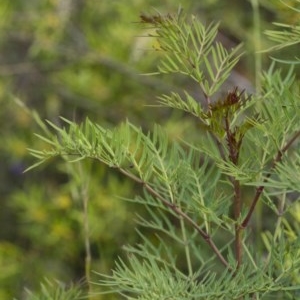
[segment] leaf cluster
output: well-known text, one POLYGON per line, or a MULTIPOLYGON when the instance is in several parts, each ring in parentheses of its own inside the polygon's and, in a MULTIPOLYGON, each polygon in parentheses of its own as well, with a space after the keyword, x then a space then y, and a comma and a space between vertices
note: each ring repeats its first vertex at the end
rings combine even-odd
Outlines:
MULTIPOLYGON (((294 24, 290 24, 274 22, 273 24, 276 26, 277 30, 266 30, 265 33, 269 38, 271 40, 277 43, 266 51, 273 51, 283 49, 288 47, 295 46, 299 45, 300 41, 300 25, 299 21, 294 24)), ((281 1, 288 9, 292 10, 297 13, 300 13, 299 4, 300 4, 299 0, 295 0, 290 3, 287 1, 281 1)), ((275 60, 285 63, 296 65, 300 64, 300 58, 296 56, 294 60, 290 60, 284 59, 286 60, 276 58, 275 60)))
MULTIPOLYGON (((158 22, 154 22, 154 26, 157 27, 155 36, 160 44, 158 49, 164 53, 164 58, 158 68, 159 72, 163 74, 178 73, 191 78, 199 84, 205 96, 210 97, 216 93, 229 76, 231 71, 238 61, 241 54, 241 45, 229 51, 219 42, 216 39, 217 31, 219 24, 212 23, 205 27, 194 15, 189 21, 180 9, 176 16, 168 15, 166 18, 159 15, 151 17, 161 20, 158 22)), ((149 23, 153 26, 153 22, 149 23)))
POLYGON ((27 290, 27 294, 28 294, 26 299, 31 300, 77 300, 82 299, 83 293, 80 286, 75 286, 75 285, 67 287, 63 284, 59 282, 53 282, 51 281, 46 279, 45 282, 40 284, 40 292, 38 292, 34 293, 29 290, 27 290))
MULTIPOLYGON (((122 261, 117 262, 113 275, 110 276, 99 274, 102 279, 99 284, 110 288, 110 292, 119 294, 130 300, 135 299, 141 299, 145 300, 156 299, 184 299, 188 300, 193 299, 239 299, 244 296, 244 299, 263 299, 265 295, 284 291, 288 294, 292 295, 293 291, 298 290, 300 286, 288 286, 290 280, 288 268, 282 269, 278 268, 278 272, 276 275, 272 272, 269 274, 255 266, 254 270, 252 265, 244 265, 238 273, 233 277, 228 270, 223 272, 218 276, 213 272, 205 271, 194 274, 191 278, 176 270, 171 270, 167 266, 163 265, 151 258, 146 258, 142 261, 132 254, 128 257, 129 264, 126 264, 122 261)), ((273 251, 274 256, 280 254, 273 251)))

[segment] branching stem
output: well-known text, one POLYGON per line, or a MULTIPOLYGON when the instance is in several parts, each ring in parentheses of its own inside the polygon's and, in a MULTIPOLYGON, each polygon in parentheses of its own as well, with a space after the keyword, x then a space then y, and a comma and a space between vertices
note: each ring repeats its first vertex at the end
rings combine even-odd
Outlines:
POLYGON ((283 155, 291 146, 300 136, 300 130, 293 135, 293 136, 286 144, 283 148, 278 151, 276 156, 273 162, 269 172, 266 176, 263 181, 263 184, 261 185, 256 189, 256 193, 253 199, 249 210, 248 213, 242 223, 241 226, 243 228, 247 227, 248 224, 251 218, 257 203, 263 191, 264 191, 265 185, 268 181, 271 175, 272 175, 272 171, 281 160, 283 155))
POLYGON ((163 197, 155 190, 148 184, 138 177, 137 177, 131 173, 122 168, 118 168, 120 172, 137 183, 141 184, 149 193, 174 212, 180 217, 192 226, 200 235, 206 242, 216 255, 222 263, 229 271, 233 271, 232 267, 229 264, 220 251, 211 238, 209 234, 208 234, 203 230, 201 228, 193 219, 184 212, 174 203, 172 203, 167 200, 163 197))

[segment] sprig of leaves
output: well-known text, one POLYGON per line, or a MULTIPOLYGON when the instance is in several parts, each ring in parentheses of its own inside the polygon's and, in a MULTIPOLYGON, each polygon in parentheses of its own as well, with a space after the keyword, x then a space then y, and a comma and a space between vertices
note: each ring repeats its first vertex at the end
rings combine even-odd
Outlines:
POLYGON ((206 97, 210 97, 216 93, 229 76, 231 71, 237 63, 242 54, 241 49, 242 45, 237 46, 229 51, 220 43, 216 41, 219 24, 212 23, 205 26, 192 15, 190 22, 182 12, 177 16, 169 16, 165 18, 161 17, 159 22, 153 23, 157 28, 156 35, 160 46, 158 50, 162 51, 164 55, 158 68, 160 73, 178 73, 190 77, 198 83, 206 97))

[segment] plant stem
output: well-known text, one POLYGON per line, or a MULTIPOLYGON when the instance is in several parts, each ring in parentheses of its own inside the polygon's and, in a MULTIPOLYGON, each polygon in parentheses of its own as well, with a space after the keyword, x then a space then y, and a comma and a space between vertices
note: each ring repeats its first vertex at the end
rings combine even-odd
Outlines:
POLYGON ((201 227, 189 216, 173 203, 170 202, 163 197, 148 184, 138 177, 137 177, 131 173, 130 174, 127 170, 120 168, 118 168, 120 172, 129 178, 138 183, 143 185, 144 188, 153 196, 160 201, 167 207, 171 209, 174 212, 180 217, 181 217, 195 229, 206 242, 216 255, 222 263, 229 271, 233 271, 232 267, 229 264, 220 251, 211 238, 211 236, 201 229, 201 227))
POLYGON ((272 174, 271 172, 281 160, 284 153, 288 150, 295 140, 299 138, 300 136, 300 131, 297 131, 294 135, 286 144, 282 149, 278 151, 276 156, 273 162, 269 172, 266 176, 263 181, 263 184, 259 186, 256 190, 256 193, 253 199, 249 210, 248 213, 245 218, 241 224, 241 227, 244 228, 247 226, 251 218, 257 203, 261 195, 264 190, 265 186, 269 179, 272 174))
POLYGON ((88 211, 88 201, 89 199, 88 194, 85 189, 82 192, 83 208, 84 228, 84 235, 85 251, 86 255, 85 260, 85 275, 88 285, 89 286, 90 286, 89 282, 90 282, 91 261, 91 253, 89 235, 90 231, 89 230, 88 211))
MULTIPOLYGON (((237 265, 237 271, 240 267, 242 262, 242 252, 243 248, 242 243, 242 229, 239 223, 240 216, 242 207, 240 182, 231 175, 230 180, 232 183, 234 191, 234 195, 233 204, 234 209, 235 231, 235 253, 237 265)), ((225 128, 228 146, 229 154, 229 159, 233 164, 237 166, 238 164, 239 153, 241 142, 243 140, 237 140, 236 133, 231 131, 230 126, 229 118, 227 113, 224 118, 225 124, 225 128)))
MULTIPOLYGON (((90 239, 89 218, 88 213, 89 195, 88 190, 89 192, 89 177, 86 170, 85 171, 83 167, 82 162, 78 162, 75 166, 68 164, 69 173, 73 176, 75 183, 74 188, 71 189, 72 197, 78 201, 82 202, 82 210, 83 234, 85 253, 85 280, 87 284, 88 291, 88 295, 90 295, 92 291, 91 280, 90 281, 92 255, 91 254, 90 239)), ((90 299, 90 296, 87 297, 90 299)))
POLYGON ((84 234, 85 256, 85 279, 87 283, 88 287, 88 293, 90 296, 91 292, 91 286, 90 282, 91 282, 90 278, 91 268, 91 261, 92 259, 90 243, 90 236, 89 221, 88 210, 89 196, 88 191, 89 183, 87 178, 88 176, 83 172, 83 168, 81 163, 79 163, 79 171, 80 177, 82 182, 80 188, 80 195, 82 200, 83 208, 83 216, 84 234))
POLYGON ((261 28, 260 19, 259 4, 258 0, 251 0, 251 3, 253 11, 253 26, 254 30, 253 37, 254 52, 255 72, 255 84, 256 90, 259 90, 261 85, 260 78, 261 71, 262 67, 262 56, 260 52, 261 48, 261 37, 260 32, 261 28))
POLYGON ((237 265, 237 269, 239 269, 241 265, 242 261, 242 249, 243 251, 242 242, 242 229, 238 221, 240 217, 242 205, 241 200, 241 193, 240 184, 238 180, 233 179, 234 193, 234 218, 236 223, 235 226, 235 250, 237 265))
POLYGON ((189 276, 192 277, 193 273, 192 265, 191 261, 190 250, 188 243, 186 232, 184 220, 181 216, 180 219, 180 224, 183 238, 184 244, 185 253, 186 257, 187 264, 189 276))

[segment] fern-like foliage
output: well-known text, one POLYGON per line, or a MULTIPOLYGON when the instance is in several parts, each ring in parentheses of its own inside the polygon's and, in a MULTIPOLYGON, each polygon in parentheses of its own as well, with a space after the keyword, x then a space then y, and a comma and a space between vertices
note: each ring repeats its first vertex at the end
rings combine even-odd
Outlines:
POLYGON ((296 279, 300 265, 297 239, 293 239, 289 251, 286 247, 289 233, 294 232, 292 228, 280 230, 281 220, 286 220, 285 214, 294 203, 282 202, 277 206, 276 201, 292 192, 299 191, 300 152, 297 144, 300 134, 299 84, 296 80, 292 68, 284 77, 274 64, 263 74, 262 89, 255 95, 249 95, 241 88, 235 86, 222 97, 213 101, 211 97, 219 90, 240 57, 240 47, 229 51, 216 41, 217 25, 211 24, 206 27, 193 16, 190 21, 180 12, 178 16, 142 15, 141 22, 157 27, 157 37, 164 56, 159 67, 160 73, 180 73, 195 80, 202 89, 206 103, 201 105, 189 93, 164 95, 159 98, 161 105, 184 111, 194 117, 200 128, 198 140, 191 144, 184 141, 169 140, 167 133, 159 125, 154 125, 153 130, 146 132, 128 121, 113 129, 107 129, 87 119, 80 125, 63 118, 65 127, 59 127, 48 121, 53 133, 47 130, 44 135, 38 135, 48 146, 43 150, 30 149, 31 154, 39 160, 29 170, 58 155, 70 163, 83 159, 91 159, 115 169, 142 187, 144 193, 128 200, 145 205, 148 212, 147 218, 138 215, 140 225, 155 231, 157 235, 151 239, 139 231, 142 243, 135 246, 127 245, 128 261, 119 260, 111 275, 102 275, 101 285, 129 299, 266 299, 274 294, 284 297, 293 297, 299 293, 300 281, 296 279), (248 229, 256 204, 262 200, 279 216, 272 240, 267 233, 263 237, 266 247, 266 258, 257 255, 249 245, 247 237, 252 233, 248 229), (246 204, 244 187, 252 189, 253 198, 246 204))
POLYGON ((75 286, 75 285, 67 287, 63 284, 59 282, 53 282, 49 280, 45 280, 45 282, 40 284, 40 291, 35 293, 30 291, 31 290, 27 290, 27 295, 26 299, 31 300, 77 300, 82 299, 83 295, 83 294, 82 290, 80 286, 75 286))
POLYGON ((272 40, 278 43, 277 45, 270 49, 271 50, 276 50, 291 46, 296 45, 300 43, 300 26, 296 25, 291 25, 279 23, 274 23, 274 24, 278 29, 277 31, 273 30, 269 30, 265 32, 271 39, 272 40))
POLYGON ((229 51, 220 43, 216 41, 218 24, 210 24, 206 27, 193 16, 190 21, 180 10, 178 16, 170 16, 164 17, 160 16, 153 19, 148 20, 148 23, 157 27, 156 36, 160 45, 158 50, 162 50, 164 54, 164 58, 158 67, 159 73, 178 73, 191 78, 197 82, 207 99, 216 93, 229 76, 231 71, 238 61, 241 54, 241 45, 229 51))
MULTIPOLYGON (((265 33, 270 39, 277 44, 266 51, 272 51, 282 49, 287 47, 299 45, 300 43, 300 21, 293 25, 275 22, 274 24, 278 30, 266 30, 265 33)), ((281 1, 284 5, 300 14, 300 10, 299 6, 300 4, 299 0, 294 0, 292 1, 281 1)), ((276 58, 276 60, 282 62, 296 65, 300 63, 300 58, 296 56, 294 60, 284 60, 276 58)))
POLYGON ((190 77, 198 83, 207 97, 211 97, 220 87, 229 76, 230 72, 238 61, 240 56, 241 45, 229 51, 221 44, 215 41, 217 33, 218 24, 211 24, 206 27, 202 24, 193 16, 191 21, 187 21, 186 17, 181 13, 176 17, 169 17, 158 23, 157 37, 160 44, 160 49, 164 51, 165 57, 158 68, 160 73, 180 73, 190 77))
MULTIPOLYGON (((167 299, 186 300, 207 299, 211 300, 216 299, 238 299, 242 297, 245 299, 263 299, 266 294, 283 294, 282 291, 287 295, 292 295, 295 290, 299 289, 299 286, 288 286, 290 282, 290 278, 288 275, 290 266, 283 266, 281 261, 280 266, 284 268, 278 270, 277 277, 271 271, 269 274, 262 269, 248 265, 241 268, 241 270, 233 278, 228 270, 223 272, 218 278, 214 272, 206 272, 195 274, 191 277, 186 276, 177 270, 173 270, 149 257, 142 260, 134 255, 130 255, 128 265, 121 261, 117 262, 113 275, 109 276, 99 275, 103 278, 99 285, 105 285, 111 288, 111 292, 118 293, 128 299, 141 299, 145 300, 156 299, 167 299)), ((272 250, 273 260, 279 263, 279 253, 272 250)))

